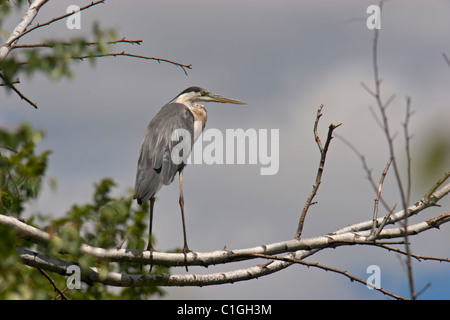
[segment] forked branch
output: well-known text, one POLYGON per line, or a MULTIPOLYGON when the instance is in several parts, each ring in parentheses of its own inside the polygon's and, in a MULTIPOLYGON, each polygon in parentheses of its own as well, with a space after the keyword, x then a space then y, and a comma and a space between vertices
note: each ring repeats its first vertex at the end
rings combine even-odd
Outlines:
POLYGON ((321 156, 315 183, 311 192, 307 199, 301 214, 296 234, 294 239, 300 239, 302 232, 306 215, 310 206, 313 204, 313 200, 316 195, 320 185, 325 164, 326 157, 331 140, 333 137, 332 135, 334 130, 343 123, 334 124, 330 124, 326 141, 323 147, 320 137, 318 133, 318 127, 319 121, 322 115, 322 111, 323 105, 320 105, 317 111, 316 119, 314 125, 314 129, 313 129, 315 140, 318 146, 321 156))

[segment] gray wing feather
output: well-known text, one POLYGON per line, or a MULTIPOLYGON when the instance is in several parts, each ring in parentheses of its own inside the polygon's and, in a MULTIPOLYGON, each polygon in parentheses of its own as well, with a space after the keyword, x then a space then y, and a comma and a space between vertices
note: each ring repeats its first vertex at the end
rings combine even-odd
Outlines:
POLYGON ((178 141, 172 141, 171 137, 174 130, 182 128, 188 130, 191 135, 191 148, 193 143, 194 127, 194 118, 191 112, 184 105, 176 103, 169 103, 160 110, 151 121, 148 126, 141 145, 137 169, 135 188, 135 197, 139 204, 153 197, 163 184, 170 184, 173 180, 176 174, 185 164, 177 164, 173 163, 171 157, 172 148, 180 142, 178 141))

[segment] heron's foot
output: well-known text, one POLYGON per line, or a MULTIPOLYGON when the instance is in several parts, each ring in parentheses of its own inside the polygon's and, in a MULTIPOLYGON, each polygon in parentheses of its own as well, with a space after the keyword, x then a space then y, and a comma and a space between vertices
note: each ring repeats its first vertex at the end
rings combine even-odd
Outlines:
POLYGON ((146 250, 151 252, 156 251, 158 251, 153 248, 153 246, 152 241, 149 241, 147 246, 146 250))
POLYGON ((154 252, 158 252, 159 251, 155 249, 151 246, 147 246, 146 251, 149 251, 151 256, 152 256, 153 251, 154 252))
POLYGON ((182 252, 186 254, 187 253, 189 253, 193 251, 188 248, 187 244, 185 244, 182 250, 182 252))
POLYGON ((186 243, 183 248, 182 252, 184 255, 184 259, 186 272, 190 271, 188 270, 187 259, 187 254, 193 251, 189 249, 186 243))
MULTIPOLYGON (((152 261, 153 257, 153 252, 158 252, 157 250, 153 248, 153 247, 150 242, 145 250, 150 252, 150 261, 152 261)), ((150 273, 152 272, 153 264, 150 263, 149 272, 150 273)), ((142 270, 142 266, 141 264, 141 268, 142 270)))

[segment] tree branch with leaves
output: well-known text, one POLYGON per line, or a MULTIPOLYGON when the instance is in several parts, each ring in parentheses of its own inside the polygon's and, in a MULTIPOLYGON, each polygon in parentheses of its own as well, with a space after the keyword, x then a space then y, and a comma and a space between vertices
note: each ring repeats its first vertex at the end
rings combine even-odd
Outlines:
MULTIPOLYGON (((382 96, 377 56, 379 32, 375 29, 373 45, 374 90, 362 82, 363 87, 376 101, 378 112, 372 111, 385 136, 388 147, 387 161, 377 183, 368 166, 364 156, 346 139, 338 135, 360 158, 375 193, 373 210, 367 213, 368 219, 310 238, 302 237, 307 215, 321 184, 326 162, 332 160, 331 144, 341 123, 330 124, 324 145, 318 131, 324 106, 319 107, 313 120, 313 139, 319 150, 319 161, 313 187, 300 213, 295 235, 283 241, 258 245, 248 248, 225 248, 209 252, 161 252, 144 250, 149 210, 148 202, 141 207, 134 205, 132 193, 114 199, 110 194, 115 184, 112 179, 105 179, 96 184, 92 201, 84 205, 75 205, 59 219, 37 215, 25 220, 21 217, 26 203, 38 196, 50 152, 36 153, 35 149, 44 134, 28 125, 23 125, 14 131, 0 129, 0 230, 3 239, 0 243, 0 253, 9 259, 0 259, 0 298, 28 297, 35 298, 49 297, 49 292, 62 298, 147 298, 155 294, 163 294, 163 286, 210 286, 249 280, 272 274, 297 265, 329 271, 374 288, 383 294, 396 299, 408 299, 395 293, 376 286, 348 272, 311 260, 317 253, 342 247, 367 246, 405 256, 410 287, 410 298, 414 299, 424 290, 415 291, 411 259, 450 262, 449 258, 432 257, 411 252, 410 239, 450 222, 450 212, 443 210, 436 216, 411 224, 409 218, 439 204, 450 192, 450 172, 446 172, 422 197, 411 204, 411 166, 409 122, 412 115, 410 98, 406 98, 406 111, 403 125, 407 173, 406 184, 402 181, 399 159, 395 152, 387 108, 394 100, 394 94, 387 99, 382 96), (397 204, 390 205, 383 198, 385 178, 392 170, 399 193, 401 209, 397 210, 397 204), (228 271, 198 273, 170 274, 171 267, 226 265, 228 271), (84 288, 68 294, 66 283, 70 267, 75 265, 80 268, 84 288), (249 268, 239 265, 242 261, 255 262, 249 268), (108 290, 109 286, 122 287, 121 291, 108 290), (380 203, 386 211, 385 216, 380 216, 380 203), (31 280, 34 287, 43 289, 29 290, 31 280), (144 266, 152 266, 149 273, 144 266)), ((123 56, 172 64, 187 72, 191 66, 166 59, 140 55, 121 50, 110 50, 115 45, 140 45, 143 40, 130 40, 125 37, 117 38, 114 31, 103 31, 97 26, 93 27, 94 40, 74 39, 67 41, 44 41, 40 43, 17 43, 30 33, 66 19, 76 12, 68 13, 32 26, 40 9, 53 1, 34 0, 23 17, 0 48, 0 75, 2 86, 10 89, 32 106, 38 107, 17 88, 21 83, 19 76, 23 73, 41 72, 55 78, 72 75, 71 63, 76 60, 94 59, 123 56)), ((11 7, 9 0, 1 0, 3 16, 11 7)), ((94 1, 79 10, 88 10, 107 1, 94 1)), ((26 2, 19 0, 18 5, 26 2)))
MULTIPOLYGON (((92 32, 96 41, 90 41, 84 38, 78 38, 67 41, 50 41, 39 43, 18 44, 19 41, 38 29, 46 27, 101 4, 105 4, 106 0, 94 1, 78 10, 67 13, 47 21, 32 25, 36 17, 43 6, 54 1, 44 0, 34 0, 25 14, 5 42, 0 47, 0 73, 1 85, 12 90, 22 99, 35 108, 37 108, 37 104, 20 91, 16 85, 20 83, 19 74, 24 73, 30 75, 39 71, 55 79, 72 76, 71 63, 75 60, 83 61, 87 59, 110 57, 119 57, 123 56, 171 64, 181 68, 186 75, 188 70, 193 67, 189 64, 184 64, 167 59, 134 54, 124 50, 116 52, 110 51, 113 46, 121 44, 130 45, 141 44, 143 40, 129 40, 124 37, 117 39, 115 30, 102 30, 98 25, 94 25, 92 32)), ((6 0, 0 1, 0 7, 4 14, 10 11, 12 5, 6 0)), ((17 5, 25 5, 25 1, 19 0, 17 5)))

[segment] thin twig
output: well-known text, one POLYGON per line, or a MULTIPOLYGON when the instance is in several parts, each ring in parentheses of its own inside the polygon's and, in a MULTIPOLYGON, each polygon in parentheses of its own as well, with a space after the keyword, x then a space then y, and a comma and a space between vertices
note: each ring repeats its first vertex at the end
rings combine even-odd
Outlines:
POLYGON ((450 176, 450 171, 447 171, 444 176, 437 181, 429 190, 425 195, 424 197, 425 201, 430 201, 433 194, 450 176))
POLYGON ((321 106, 318 108, 315 122, 313 132, 314 132, 315 140, 318 146, 321 156, 319 167, 317 172, 316 179, 313 189, 308 197, 301 214, 296 234, 294 239, 300 239, 302 232, 307 212, 319 188, 321 181, 321 179, 324 168, 326 157, 327 152, 332 138, 332 132, 343 123, 340 123, 336 125, 330 124, 328 132, 327 139, 323 147, 320 138, 318 134, 318 126, 319 120, 322 115, 321 110, 322 112, 323 105, 319 105, 321 106))
MULTIPOLYGON (((53 298, 50 300, 55 300, 63 296, 60 295, 62 294, 59 294, 57 295, 53 298)), ((61 291, 64 293, 67 291, 68 287, 67 286, 61 291)))
POLYGON ((157 61, 158 63, 163 62, 169 63, 177 66, 181 68, 187 76, 186 68, 187 69, 192 69, 192 65, 190 63, 189 65, 183 64, 166 59, 153 57, 139 55, 127 53, 124 51, 120 52, 112 53, 99 54, 97 54, 82 56, 76 56, 71 58, 74 59, 79 59, 83 61, 84 59, 93 58, 112 56, 115 57, 120 56, 124 56, 143 59, 157 61))
POLYGON ((382 173, 378 187, 377 194, 374 205, 373 221, 372 234, 375 235, 377 226, 378 205, 380 199, 382 187, 385 178, 390 165, 392 161, 392 157, 390 157, 382 173))
MULTIPOLYGON (((394 205, 385 216, 382 221, 375 233, 373 234, 373 240, 377 239, 377 238, 385 226, 395 209, 397 204, 394 204, 394 205)), ((372 235, 369 237, 370 239, 372 236, 372 235)))
MULTIPOLYGON (((186 75, 188 75, 186 69, 192 69, 192 64, 187 65, 183 64, 170 60, 162 58, 153 57, 133 54, 124 51, 120 52, 111 53, 97 54, 93 54, 82 56, 77 56, 69 57, 72 59, 84 61, 84 59, 88 59, 106 57, 114 57, 123 56, 142 59, 149 60, 153 60, 159 63, 163 62, 172 64, 181 68, 186 75)), ((16 62, 16 64, 21 66, 29 63, 25 61, 23 62, 16 62)), ((44 59, 48 57, 41 58, 44 59)))
MULTIPOLYGON (((11 49, 11 50, 16 49, 37 48, 52 48, 56 46, 56 45, 60 45, 69 46, 73 44, 73 42, 50 42, 48 43, 24 44, 18 45, 14 45, 11 49)), ((136 44, 139 45, 144 41, 142 40, 128 40, 125 38, 121 38, 123 39, 108 41, 107 43, 108 45, 112 45, 120 43, 136 44)), ((90 46, 94 46, 100 44, 97 42, 84 42, 84 44, 90 46)))
POLYGON ((369 106, 369 110, 371 113, 376 122, 380 128, 382 131, 383 129, 383 125, 381 121, 374 110, 371 106, 369 106))
MULTIPOLYGON (((403 205, 406 211, 410 201, 411 187, 411 178, 412 180, 411 171, 411 166, 410 143, 410 138, 408 130, 409 121, 412 114, 410 110, 411 98, 407 96, 406 101, 406 116, 404 124, 405 148, 406 155, 407 159, 407 179, 406 190, 402 197, 403 205)), ((414 281, 412 267, 411 253, 410 246, 408 243, 408 235, 406 232, 405 237, 405 243, 406 252, 409 253, 406 258, 407 266, 408 273, 407 273, 410 284, 410 290, 412 299, 417 299, 417 294, 415 291, 414 281)), ((407 215, 404 221, 405 231, 408 226, 408 217, 407 215)))
POLYGON ((420 296, 423 293, 429 288, 431 287, 432 283, 430 282, 428 282, 423 288, 416 293, 416 298, 420 296))
MULTIPOLYGON (((412 253, 411 257, 415 258, 419 263, 423 260, 427 260, 443 262, 450 262, 450 258, 437 257, 420 255, 412 253)), ((383 243, 376 243, 375 245, 388 250, 393 251, 400 254, 407 255, 407 253, 401 249, 389 246, 383 243)))
POLYGON ((9 83, 4 82, 0 83, 0 86, 10 86, 12 84, 19 84, 20 82, 19 78, 17 78, 9 83))
POLYGON ((407 160, 407 177, 406 198, 406 202, 409 203, 410 199, 412 181, 411 183, 411 160, 410 145, 411 135, 410 137, 409 132, 408 128, 410 119, 413 114, 411 110, 411 99, 410 97, 406 97, 406 112, 405 121, 403 125, 404 129, 405 145, 407 160))
MULTIPOLYGON (((368 166, 367 162, 364 155, 358 151, 358 149, 350 142, 345 138, 336 132, 335 135, 338 138, 352 150, 360 159, 362 163, 363 168, 367 175, 367 178, 375 192, 377 192, 377 186, 372 176, 372 171, 368 166)), ((386 203, 382 196, 380 196, 380 200, 386 210, 390 209, 389 205, 386 203)))
POLYGON ((320 264, 316 262, 309 262, 302 260, 297 259, 288 257, 282 257, 270 255, 258 254, 243 254, 243 256, 250 256, 256 258, 261 258, 265 259, 282 261, 287 262, 304 265, 304 266, 318 268, 323 270, 332 272, 343 275, 350 279, 352 282, 355 281, 361 283, 378 291, 384 294, 400 300, 408 300, 407 298, 400 296, 381 288, 374 285, 366 281, 351 274, 347 271, 342 270, 324 265, 320 264))
POLYGON ((36 103, 35 103, 28 98, 19 90, 11 83, 8 83, 8 81, 0 72, 0 77, 8 87, 14 91, 22 100, 24 100, 31 105, 36 109, 38 108, 36 103))
POLYGON ((46 277, 57 292, 58 292, 62 299, 67 300, 68 300, 67 296, 64 293, 64 292, 59 289, 55 282, 45 271, 40 268, 37 268, 41 273, 42 274, 46 277))
MULTIPOLYGON (((91 54, 83 56, 75 56, 69 57, 72 59, 84 61, 84 59, 88 59, 106 57, 114 57, 123 56, 142 59, 149 60, 153 60, 159 63, 163 62, 167 63, 172 64, 181 68, 187 77, 188 74, 186 69, 192 69, 192 64, 187 65, 170 60, 162 58, 153 57, 134 54, 128 53, 123 51, 121 52, 110 53, 98 54, 91 54)), ((26 61, 22 62, 16 62, 16 65, 21 66, 26 65, 29 63, 26 61)), ((130 40, 134 42, 142 40, 130 40)), ((41 58, 43 59, 49 58, 45 56, 41 58)), ((91 44, 98 44, 95 42, 91 42, 91 44)), ((48 44, 50 46, 54 44, 48 44)), ((129 40, 126 40, 127 43, 129 40)), ((118 40, 121 41, 123 40, 118 40)))

